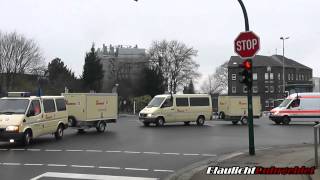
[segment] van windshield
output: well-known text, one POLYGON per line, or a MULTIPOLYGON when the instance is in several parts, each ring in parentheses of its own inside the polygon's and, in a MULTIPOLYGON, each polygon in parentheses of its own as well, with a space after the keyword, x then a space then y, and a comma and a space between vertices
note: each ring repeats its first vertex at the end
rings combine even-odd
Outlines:
POLYGON ((154 97, 149 103, 147 107, 150 107, 148 108, 153 107, 160 107, 160 106, 165 99, 165 97, 154 97))
POLYGON ((0 114, 23 114, 25 113, 29 103, 29 100, 27 99, 0 99, 0 114))
POLYGON ((283 100, 283 102, 277 107, 287 107, 287 105, 293 100, 291 99, 287 99, 283 100))

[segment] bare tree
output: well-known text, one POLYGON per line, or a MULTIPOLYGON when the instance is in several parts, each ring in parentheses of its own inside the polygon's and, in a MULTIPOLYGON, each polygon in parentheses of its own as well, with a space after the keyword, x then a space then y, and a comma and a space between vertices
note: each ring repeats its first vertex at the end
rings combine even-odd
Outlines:
MULTIPOLYGON (((43 66, 44 62, 38 46, 34 41, 14 32, 12 33, 0 33, 0 73, 4 74, 6 89, 10 89, 14 84, 13 83, 17 74, 33 73, 35 69, 36 71, 43 66)), ((3 84, 3 80, 1 77, 1 84, 3 84)))
POLYGON ((228 67, 227 69, 228 62, 226 62, 224 63, 218 67, 216 69, 214 74, 208 76, 201 86, 201 91, 202 91, 209 94, 217 94, 226 93, 228 89, 228 67))
POLYGON ((149 56, 152 65, 155 69, 159 69, 163 75, 168 84, 168 88, 171 93, 176 93, 178 89, 188 84, 190 80, 199 77, 197 70, 199 66, 193 59, 197 55, 197 51, 193 47, 189 47, 183 43, 175 40, 169 41, 164 40, 160 41, 156 41, 152 42, 151 48, 149 50, 149 56))

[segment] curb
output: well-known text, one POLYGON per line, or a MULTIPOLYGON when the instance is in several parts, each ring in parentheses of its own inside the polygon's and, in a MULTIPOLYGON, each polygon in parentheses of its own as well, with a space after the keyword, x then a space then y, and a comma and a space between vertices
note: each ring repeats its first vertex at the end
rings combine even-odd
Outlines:
MULTIPOLYGON (((211 158, 209 159, 194 163, 184 168, 179 170, 165 178, 163 179, 166 180, 184 180, 191 179, 194 174, 211 165, 216 165, 226 160, 240 156, 246 153, 248 153, 248 149, 236 151, 231 153, 222 154, 221 156, 216 159, 211 158)), ((308 145, 312 145, 309 143, 303 143, 301 144, 297 144, 279 145, 267 147, 258 147, 257 146, 256 151, 262 151, 280 148, 299 147, 308 145)), ((313 179, 309 176, 308 175, 309 180, 313 179)), ((310 161, 312 160, 308 160, 308 162, 310 161)))

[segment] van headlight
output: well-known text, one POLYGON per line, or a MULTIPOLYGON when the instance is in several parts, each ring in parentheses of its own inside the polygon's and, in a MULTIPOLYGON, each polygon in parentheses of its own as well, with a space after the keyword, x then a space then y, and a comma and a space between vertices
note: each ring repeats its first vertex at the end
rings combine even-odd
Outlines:
POLYGON ((6 131, 11 132, 18 132, 19 130, 19 126, 7 126, 6 129, 6 131))
POLYGON ((147 117, 152 117, 154 115, 152 114, 147 114, 147 117))

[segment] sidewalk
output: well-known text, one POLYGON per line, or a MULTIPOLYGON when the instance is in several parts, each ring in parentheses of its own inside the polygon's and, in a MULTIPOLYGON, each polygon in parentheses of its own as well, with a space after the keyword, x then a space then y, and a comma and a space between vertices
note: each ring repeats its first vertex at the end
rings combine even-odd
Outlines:
POLYGON ((314 149, 313 145, 309 144, 304 144, 302 145, 294 145, 282 146, 274 147, 262 150, 257 150, 255 156, 251 156, 246 152, 239 152, 232 154, 226 155, 215 161, 207 161, 207 163, 199 163, 193 167, 187 168, 169 177, 168 179, 173 180, 184 180, 188 179, 195 180, 309 180, 311 179, 316 180, 320 180, 320 173, 319 169, 316 170, 314 175, 228 175, 206 175, 206 171, 208 166, 215 166, 226 167, 239 166, 243 167, 248 166, 259 166, 268 167, 272 166, 281 167, 292 167, 299 166, 314 167, 314 149))

